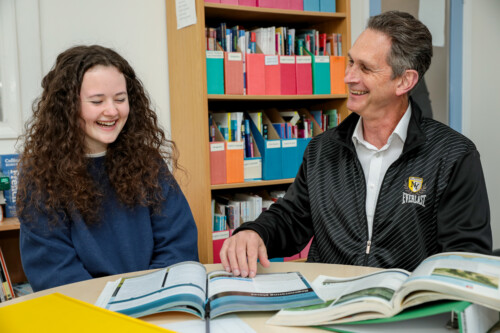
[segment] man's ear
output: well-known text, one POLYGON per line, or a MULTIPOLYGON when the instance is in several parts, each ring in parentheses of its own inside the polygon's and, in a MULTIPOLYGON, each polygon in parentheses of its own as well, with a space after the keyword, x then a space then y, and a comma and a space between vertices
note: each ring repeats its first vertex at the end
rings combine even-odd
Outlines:
POLYGON ((403 95, 409 92, 418 82, 419 76, 417 71, 415 70, 406 70, 403 75, 399 78, 399 80, 396 91, 396 95, 399 96, 403 95))

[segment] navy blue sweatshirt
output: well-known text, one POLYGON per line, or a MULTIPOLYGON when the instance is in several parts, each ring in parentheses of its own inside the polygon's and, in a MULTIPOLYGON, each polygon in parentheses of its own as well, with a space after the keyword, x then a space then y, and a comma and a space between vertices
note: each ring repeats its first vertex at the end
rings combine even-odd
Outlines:
MULTIPOLYGON (((183 194, 174 179, 160 180, 165 200, 160 214, 154 214, 151 207, 137 206, 130 208, 120 202, 110 184, 104 166, 105 157, 91 158, 90 171, 104 195, 100 221, 88 227, 78 213, 61 221, 57 226, 49 225, 47 216, 36 212, 35 223, 25 224, 21 218, 20 245, 22 262, 25 273, 34 291, 41 290, 93 278, 134 271, 165 267, 179 262, 191 260, 198 261, 197 240, 197 229, 189 206, 183 194)), ((34 208, 27 207, 28 211, 35 212, 34 208)))

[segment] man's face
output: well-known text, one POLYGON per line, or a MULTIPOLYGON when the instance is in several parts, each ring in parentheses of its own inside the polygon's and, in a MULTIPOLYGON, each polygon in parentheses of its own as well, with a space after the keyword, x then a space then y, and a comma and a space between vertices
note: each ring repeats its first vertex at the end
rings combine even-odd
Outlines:
POLYGON ((349 61, 348 65, 346 69, 344 81, 348 84, 349 90, 347 108, 352 111, 357 113, 365 119, 375 119, 383 115, 383 111, 395 103, 396 95, 397 79, 391 80, 392 70, 387 61, 387 57, 389 53, 391 45, 391 40, 384 34, 367 28, 359 37, 348 53, 349 61))

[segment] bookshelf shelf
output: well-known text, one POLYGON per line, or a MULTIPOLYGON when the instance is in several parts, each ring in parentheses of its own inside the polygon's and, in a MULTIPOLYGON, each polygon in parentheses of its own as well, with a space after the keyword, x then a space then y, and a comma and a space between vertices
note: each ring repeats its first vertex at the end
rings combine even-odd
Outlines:
POLYGON ((22 268, 19 246, 19 232, 20 224, 17 218, 5 218, 0 224, 0 249, 2 249, 9 275, 11 279, 12 283, 25 282, 27 279, 22 268))
POLYGON ((224 110, 228 112, 237 111, 266 109, 271 107, 280 108, 306 108, 312 110, 337 109, 342 120, 350 113, 347 109, 347 95, 305 95, 267 96, 208 95, 206 82, 205 35, 205 26, 215 26, 225 21, 228 25, 243 25, 249 29, 260 26, 286 26, 298 29, 305 28, 313 28, 326 33, 342 33, 343 55, 347 56, 347 50, 350 45, 350 0, 336 0, 337 13, 326 13, 252 7, 210 3, 206 3, 202 0, 195 0, 197 23, 181 29, 177 29, 175 1, 165 0, 167 16, 167 30, 170 94, 171 137, 178 147, 180 154, 179 163, 187 172, 179 172, 175 175, 189 203, 198 228, 198 237, 199 256, 202 263, 213 263, 211 205, 212 195, 241 189, 274 188, 283 188, 292 183, 293 179, 249 182, 234 184, 210 185, 210 174, 208 116, 209 111, 224 110))
POLYGON ((211 185, 211 190, 217 190, 232 189, 243 188, 256 187, 269 186, 287 184, 291 184, 294 180, 294 178, 286 178, 288 179, 284 179, 265 181, 260 180, 258 181, 252 181, 241 183, 225 184, 211 185))
POLYGON ((277 9, 253 7, 212 3, 204 3, 205 13, 205 20, 208 22, 213 19, 217 20, 236 21, 243 23, 248 22, 254 24, 267 23, 271 22, 275 24, 283 23, 301 25, 305 24, 309 26, 320 23, 329 22, 336 19, 344 19, 348 16, 344 13, 335 13, 313 12, 293 10, 277 9))
POLYGON ((208 95, 208 100, 211 101, 267 101, 271 101, 278 100, 276 101, 289 100, 313 100, 336 99, 343 99, 347 98, 347 94, 338 94, 336 95, 251 95, 208 95))
POLYGON ((0 232, 12 230, 19 230, 20 226, 20 224, 17 218, 6 218, 1 222, 0 223, 0 232))

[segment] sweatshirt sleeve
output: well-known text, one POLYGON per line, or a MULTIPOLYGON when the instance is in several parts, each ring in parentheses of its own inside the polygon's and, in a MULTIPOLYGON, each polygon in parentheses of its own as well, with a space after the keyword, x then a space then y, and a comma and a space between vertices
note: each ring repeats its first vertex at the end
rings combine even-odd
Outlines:
POLYGON ((472 150, 464 155, 455 165, 448 185, 440 201, 437 214, 438 224, 438 241, 442 252, 461 251, 491 254, 492 244, 492 236, 490 222, 490 211, 485 181, 478 150, 472 150))
POLYGON ((160 214, 152 214, 152 226, 153 230, 154 246, 152 258, 150 266, 151 269, 165 267, 183 261, 198 261, 197 234, 197 228, 188 203, 180 188, 173 177, 169 177, 170 179, 166 181, 162 181, 163 192, 165 200, 160 214))
POLYGON ((291 184, 284 197, 272 205, 269 210, 265 211, 253 222, 246 222, 234 232, 245 230, 253 230, 258 233, 263 240, 266 246, 268 254, 270 258, 294 255, 302 250, 308 243, 313 235, 312 219, 311 215, 308 188, 306 180, 307 160, 304 158, 294 182, 291 184))
POLYGON ((26 275, 34 291, 38 291, 70 283, 77 282, 93 278, 85 268, 77 255, 71 239, 69 227, 63 224, 62 222, 56 225, 49 225, 47 217, 42 214, 38 214, 32 223, 25 224, 21 218, 20 239, 20 249, 23 268, 26 275))

